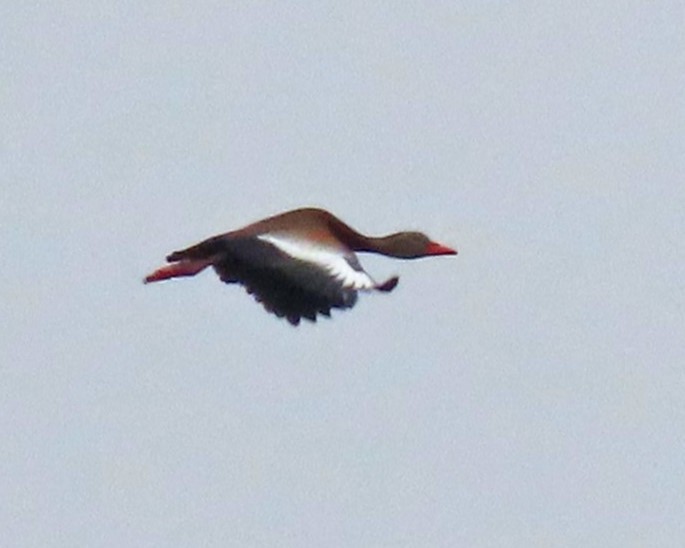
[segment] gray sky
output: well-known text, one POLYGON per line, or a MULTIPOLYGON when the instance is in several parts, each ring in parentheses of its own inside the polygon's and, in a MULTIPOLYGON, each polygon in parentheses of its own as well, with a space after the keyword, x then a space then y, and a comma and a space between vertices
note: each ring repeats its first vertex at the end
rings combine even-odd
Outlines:
POLYGON ((685 351, 684 20, 681 2, 351 2, 144 3, 11 2, 0 9, 0 160, 3 281, 0 287, 0 526, 3 546, 682 546, 685 538, 685 351), (298 330, 266 314, 240 288, 223 286, 212 274, 146 287, 140 280, 172 250, 301 204, 324 206, 363 232, 378 234, 416 228, 461 251, 458 257, 409 262, 362 256, 366 269, 378 279, 400 273, 400 285, 392 295, 364 295, 355 309, 298 330))

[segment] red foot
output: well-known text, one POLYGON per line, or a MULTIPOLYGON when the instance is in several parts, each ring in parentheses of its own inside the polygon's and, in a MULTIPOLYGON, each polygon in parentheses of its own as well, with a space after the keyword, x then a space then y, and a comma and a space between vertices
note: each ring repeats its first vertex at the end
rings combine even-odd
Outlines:
POLYGON ((205 261, 182 261, 171 265, 163 267, 150 274, 144 279, 144 283, 148 283, 155 282, 177 277, 193 276, 211 265, 211 262, 205 261))

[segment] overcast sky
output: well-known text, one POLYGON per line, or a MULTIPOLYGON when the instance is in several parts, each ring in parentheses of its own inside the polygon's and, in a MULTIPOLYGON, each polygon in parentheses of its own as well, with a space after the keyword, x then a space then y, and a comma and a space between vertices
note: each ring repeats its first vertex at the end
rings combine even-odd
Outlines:
POLYGON ((682 2, 307 2, 8 2, 0 10, 0 255, 0 535, 6 547, 289 546, 682 546, 685 541, 685 139, 685 22, 682 2), (401 283, 391 295, 362 295, 355 309, 296 329, 266 313, 239 287, 222 285, 212 273, 149 286, 140 282, 171 251, 274 213, 304 205, 324 206, 362 232, 377 234, 416 228, 459 250, 459 256, 405 261, 361 255, 364 266, 378 280, 399 273, 401 283))

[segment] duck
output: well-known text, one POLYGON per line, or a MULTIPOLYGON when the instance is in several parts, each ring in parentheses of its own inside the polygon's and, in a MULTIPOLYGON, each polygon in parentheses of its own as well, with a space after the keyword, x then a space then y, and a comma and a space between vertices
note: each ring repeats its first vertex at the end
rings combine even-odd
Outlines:
POLYGON ((357 231, 328 211, 318 208, 306 207, 282 213, 257 221, 242 228, 211 237, 180 251, 174 251, 165 258, 169 264, 156 270, 144 278, 145 284, 196 275, 211 266, 221 281, 227 284, 240 284, 270 313, 285 319, 293 326, 299 325, 302 318, 315 322, 318 316, 330 317, 332 309, 351 309, 357 301, 359 292, 373 292, 390 293, 397 285, 400 277, 394 276, 380 283, 376 282, 362 267, 356 253, 373 253, 400 259, 417 259, 422 257, 456 255, 457 250, 432 240, 421 232, 405 231, 378 237, 367 236, 357 231))

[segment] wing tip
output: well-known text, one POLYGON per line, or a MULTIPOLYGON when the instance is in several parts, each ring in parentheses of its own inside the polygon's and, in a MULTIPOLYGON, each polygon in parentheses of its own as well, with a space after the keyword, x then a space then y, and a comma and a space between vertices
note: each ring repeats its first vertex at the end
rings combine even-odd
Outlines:
POLYGON ((399 276, 395 276, 390 278, 384 282, 375 286, 375 289, 382 292, 391 292, 398 284, 399 280, 399 276))

